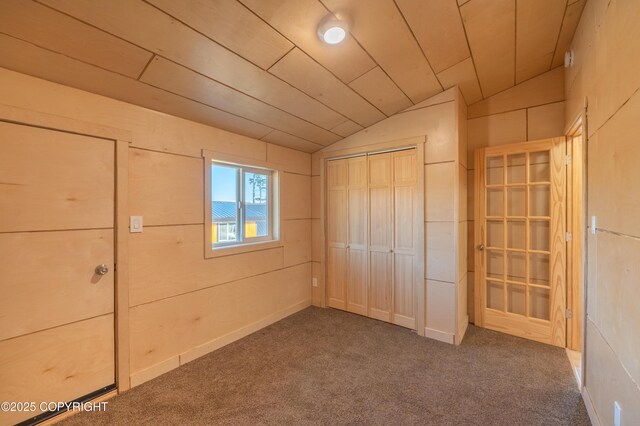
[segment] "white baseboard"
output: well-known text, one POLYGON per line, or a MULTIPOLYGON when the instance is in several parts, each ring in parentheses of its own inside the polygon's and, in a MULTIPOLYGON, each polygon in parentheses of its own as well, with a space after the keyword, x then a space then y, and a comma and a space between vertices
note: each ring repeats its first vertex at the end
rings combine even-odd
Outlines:
POLYGON ((425 337, 434 339, 443 342, 451 344, 455 344, 455 335, 450 333, 444 332, 426 327, 425 330, 425 337))
POLYGON ((595 410, 589 393, 586 387, 583 386, 581 394, 589 416, 591 422, 593 426, 600 426, 601 424, 595 410))
POLYGON ((271 314, 261 319, 203 344, 190 349, 180 354, 140 371, 131 374, 130 379, 131 387, 137 386, 176 368, 249 335, 286 317, 311 306, 311 300, 306 300, 271 314))

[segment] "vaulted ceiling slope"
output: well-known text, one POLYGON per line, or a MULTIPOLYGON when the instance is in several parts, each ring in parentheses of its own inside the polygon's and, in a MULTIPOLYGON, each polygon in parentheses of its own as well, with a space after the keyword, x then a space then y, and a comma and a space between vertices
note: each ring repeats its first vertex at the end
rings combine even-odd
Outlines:
POLYGON ((0 5, 0 66, 10 69, 285 146, 311 152, 322 148, 457 84, 469 105, 559 66, 576 27, 586 0, 55 0, 1 0, 0 5), (350 23, 350 35, 342 44, 332 47, 321 42, 316 34, 319 22, 331 13, 350 23))

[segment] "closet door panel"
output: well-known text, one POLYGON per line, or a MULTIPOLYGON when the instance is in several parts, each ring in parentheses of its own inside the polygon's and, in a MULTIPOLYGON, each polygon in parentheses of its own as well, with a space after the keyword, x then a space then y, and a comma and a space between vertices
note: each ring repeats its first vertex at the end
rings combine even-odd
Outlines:
POLYGON ((340 309, 346 309, 346 292, 347 270, 347 249, 341 248, 333 248, 329 247, 327 255, 327 268, 328 306, 340 309))
POLYGON ((348 162, 344 160, 335 160, 327 163, 327 278, 328 306, 346 310, 346 286, 348 274, 348 162))
POLYGON ((415 271, 417 264, 417 241, 415 227, 415 219, 418 213, 416 199, 417 171, 416 162, 416 150, 406 150, 393 153, 393 180, 394 208, 393 212, 394 242, 393 246, 394 260, 393 293, 393 323, 410 328, 415 329, 416 325, 415 317, 416 301, 415 297, 416 281, 415 271))
POLYGON ((361 315, 367 315, 367 292, 367 254, 366 250, 355 250, 349 249, 349 256, 347 290, 347 310, 361 315))
POLYGON ((370 283, 369 316, 380 320, 391 321, 392 303, 392 290, 393 264, 392 260, 393 228, 392 172, 392 157, 390 153, 369 155, 369 196, 370 200, 369 217, 370 222, 369 245, 369 257, 370 265, 369 269, 370 283))
POLYGON ((369 312, 369 316, 376 319, 391 322, 391 309, 392 257, 391 253, 387 253, 370 251, 370 285, 369 312))
POLYGON ((393 323, 409 328, 415 329, 416 325, 415 316, 415 274, 416 264, 414 255, 398 254, 394 252, 394 306, 393 323))
POLYGON ((367 161, 366 156, 348 159, 348 198, 349 236, 348 247, 349 255, 347 289, 347 310, 362 315, 367 315, 367 226, 368 222, 367 207, 367 161))

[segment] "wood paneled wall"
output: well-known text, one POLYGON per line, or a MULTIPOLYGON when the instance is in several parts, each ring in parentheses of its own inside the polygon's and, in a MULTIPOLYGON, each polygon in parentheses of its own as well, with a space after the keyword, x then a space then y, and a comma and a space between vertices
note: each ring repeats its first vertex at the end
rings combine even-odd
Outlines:
POLYGON ((129 234, 129 293, 130 383, 134 386, 237 339, 311 304, 311 163, 309 154, 246 137, 6 70, 0 68, 0 98, 3 104, 29 111, 51 114, 80 122, 86 122, 131 131, 132 141, 125 166, 128 172, 129 210, 125 215, 143 215, 144 233, 129 234), (281 204, 283 246, 260 251, 208 259, 204 258, 203 167, 202 148, 279 164, 282 171, 281 204))
POLYGON ((468 277, 468 309, 470 320, 474 318, 474 239, 474 160, 474 152, 476 148, 536 140, 564 135, 565 122, 564 115, 564 72, 561 66, 469 106, 467 121, 468 143, 466 164, 467 168, 467 197, 468 261, 467 265, 468 277))
POLYGON ((461 341, 468 320, 466 310, 466 224, 466 106, 458 89, 452 88, 328 147, 312 155, 312 211, 313 277, 318 278, 318 287, 313 289, 313 304, 324 307, 324 244, 322 230, 320 205, 321 193, 320 171, 323 166, 322 158, 334 152, 348 150, 365 152, 371 147, 382 143, 412 138, 426 138, 423 166, 425 181, 425 254, 426 324, 425 332, 427 336, 452 343, 461 341))
POLYGON ((638 55, 640 35, 640 2, 620 0, 588 0, 571 46, 575 54, 575 64, 565 73, 566 123, 570 126, 587 102, 588 124, 587 159, 588 191, 588 218, 594 214, 597 218, 596 234, 588 233, 587 310, 586 331, 585 398, 594 424, 613 425, 613 401, 618 401, 622 409, 622 424, 640 424, 640 332, 640 311, 636 308, 640 296, 640 220, 640 168, 640 151, 638 143, 640 107, 640 59, 638 55))

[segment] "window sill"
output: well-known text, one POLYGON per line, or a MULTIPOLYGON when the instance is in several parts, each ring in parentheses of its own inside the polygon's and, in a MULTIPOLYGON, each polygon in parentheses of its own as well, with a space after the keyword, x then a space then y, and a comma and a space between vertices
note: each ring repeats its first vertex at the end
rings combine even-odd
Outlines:
POLYGON ((282 240, 270 240, 268 241, 264 241, 219 247, 215 248, 209 248, 205 253, 205 258, 210 258, 221 257, 249 252, 265 250, 284 246, 282 240))

